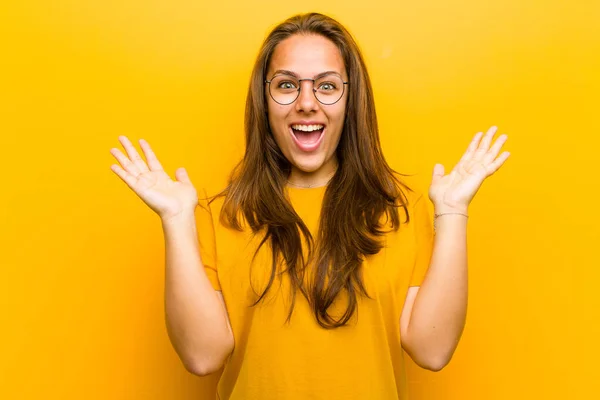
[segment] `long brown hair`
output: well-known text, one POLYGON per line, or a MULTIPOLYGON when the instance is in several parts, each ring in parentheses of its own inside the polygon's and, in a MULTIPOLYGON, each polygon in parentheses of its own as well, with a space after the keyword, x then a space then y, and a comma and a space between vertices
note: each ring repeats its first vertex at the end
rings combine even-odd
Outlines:
POLYGON ((381 221, 383 215, 393 230, 400 228, 398 208, 403 208, 408 223, 407 198, 400 187, 413 191, 394 174, 402 175, 390 168, 382 153, 371 84, 361 52, 351 35, 342 25, 330 17, 317 13, 295 15, 274 28, 263 43, 253 69, 246 101, 245 120, 245 133, 246 147, 244 157, 233 170, 226 188, 211 198, 225 197, 219 220, 224 226, 242 231, 240 216, 244 217, 253 234, 264 231, 264 235, 254 255, 270 240, 272 255, 272 268, 268 284, 253 306, 262 300, 271 286, 277 274, 288 273, 290 278, 292 302, 286 322, 290 320, 294 308, 296 291, 299 290, 309 303, 319 324, 325 328, 335 328, 345 325, 356 311, 358 292, 369 297, 361 277, 361 266, 364 256, 377 254, 383 246, 377 238, 387 233, 381 221), (285 193, 286 180, 291 170, 291 165, 279 148, 270 130, 266 112, 265 80, 271 56, 278 43, 296 34, 320 35, 332 41, 340 51, 344 61, 350 84, 344 125, 336 152, 338 167, 327 187, 323 199, 321 215, 316 242, 305 224, 295 211, 285 193), (338 319, 327 311, 341 291, 347 292, 347 309, 338 319), (304 282, 305 269, 314 258, 315 262, 309 283, 304 282), (306 260, 302 253, 301 233, 305 237, 308 253, 306 260), (280 271, 279 264, 285 264, 280 271))

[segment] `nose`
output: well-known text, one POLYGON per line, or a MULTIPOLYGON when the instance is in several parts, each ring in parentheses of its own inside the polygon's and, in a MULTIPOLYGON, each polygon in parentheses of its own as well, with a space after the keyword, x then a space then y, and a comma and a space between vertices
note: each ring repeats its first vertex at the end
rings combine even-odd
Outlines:
POLYGON ((299 95, 296 101, 296 110, 299 112, 303 112, 318 111, 318 103, 313 91, 313 80, 304 80, 300 82, 301 89, 299 95))

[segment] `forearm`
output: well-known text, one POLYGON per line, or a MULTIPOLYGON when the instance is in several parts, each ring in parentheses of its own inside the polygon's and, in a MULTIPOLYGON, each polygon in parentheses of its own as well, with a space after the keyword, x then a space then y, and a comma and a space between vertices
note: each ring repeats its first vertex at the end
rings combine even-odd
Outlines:
POLYGON ((195 219, 194 214, 162 223, 165 240, 165 256, 166 260, 165 283, 165 310, 167 330, 173 346, 188 370, 195 373, 202 373, 222 363, 233 345, 233 338, 229 328, 227 313, 221 301, 206 275, 200 256, 195 219))
POLYGON ((468 282, 467 265, 467 217, 460 215, 449 214, 439 217, 436 223, 437 227, 429 269, 416 297, 408 327, 408 335, 411 339, 411 346, 415 354, 429 365, 433 365, 435 369, 440 369, 449 362, 457 346, 463 331, 466 319, 468 282))

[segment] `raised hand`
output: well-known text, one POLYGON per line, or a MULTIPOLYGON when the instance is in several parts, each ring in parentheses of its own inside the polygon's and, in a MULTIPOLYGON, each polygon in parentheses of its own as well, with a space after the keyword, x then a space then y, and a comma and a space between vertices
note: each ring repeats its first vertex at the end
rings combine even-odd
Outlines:
POLYGON ((505 134, 501 135, 490 149, 493 136, 498 129, 493 125, 484 136, 482 132, 477 133, 472 140, 467 150, 457 164, 448 175, 444 175, 444 166, 438 163, 434 167, 432 181, 429 191, 429 197, 437 211, 451 211, 466 212, 468 206, 485 179, 497 171, 511 154, 505 151, 499 157, 498 154, 507 138, 505 134))
POLYGON ((165 221, 180 215, 192 215, 198 203, 197 191, 190 180, 185 169, 181 167, 175 171, 176 181, 172 180, 164 170, 148 143, 144 139, 139 140, 140 146, 144 153, 147 163, 143 160, 135 148, 126 136, 119 136, 119 140, 127 152, 127 157, 118 148, 113 148, 109 151, 118 160, 120 165, 115 164, 111 165, 111 170, 117 174, 143 201, 165 221))

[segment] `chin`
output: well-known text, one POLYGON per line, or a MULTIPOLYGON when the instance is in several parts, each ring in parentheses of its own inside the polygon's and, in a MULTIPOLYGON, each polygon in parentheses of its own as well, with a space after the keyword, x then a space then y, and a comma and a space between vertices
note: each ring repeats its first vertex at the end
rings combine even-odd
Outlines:
POLYGON ((307 160, 308 157, 304 156, 303 160, 299 160, 295 159, 292 163, 293 166, 299 170, 306 173, 312 173, 318 171, 325 164, 324 160, 320 157, 314 157, 314 160, 307 160))

